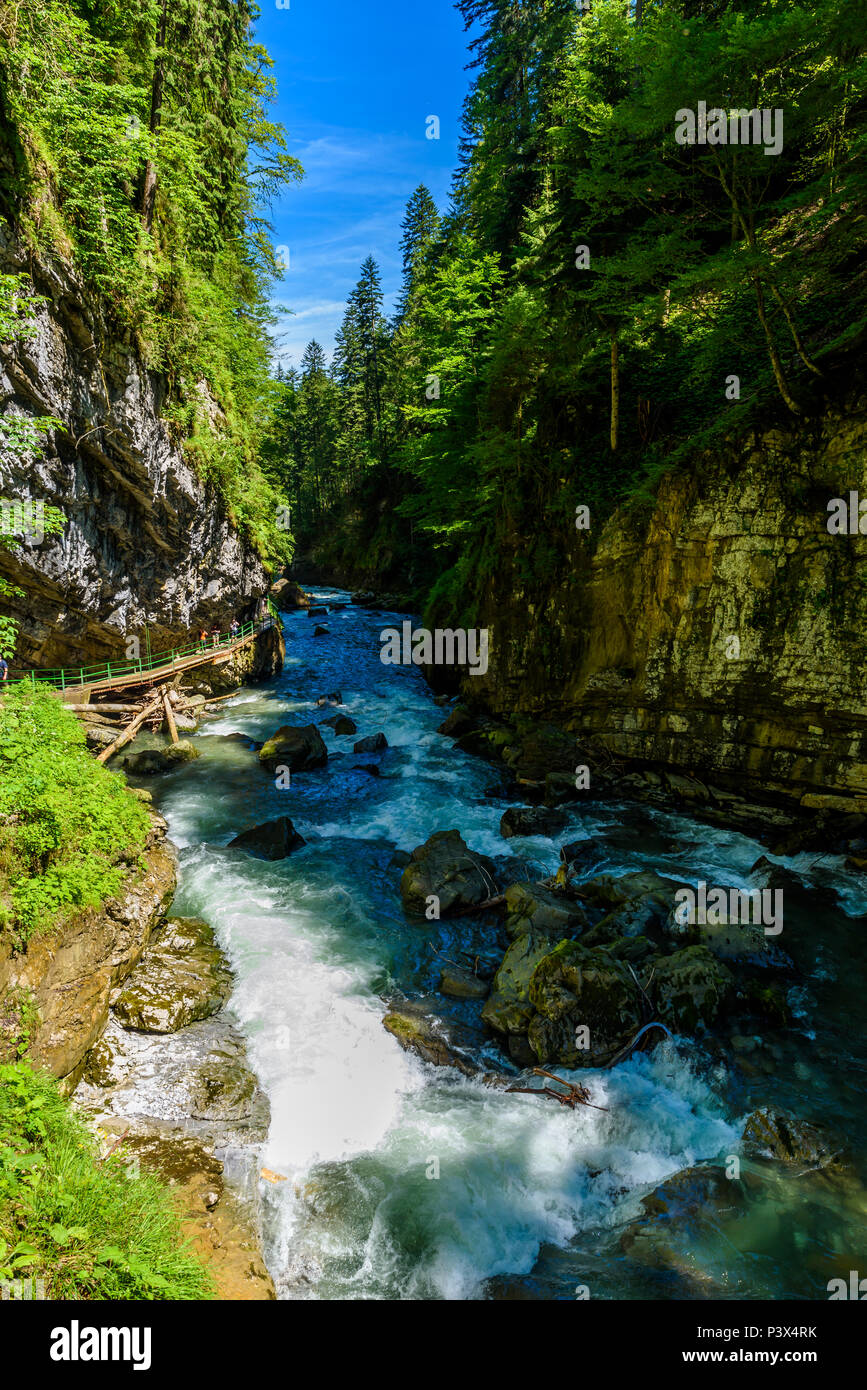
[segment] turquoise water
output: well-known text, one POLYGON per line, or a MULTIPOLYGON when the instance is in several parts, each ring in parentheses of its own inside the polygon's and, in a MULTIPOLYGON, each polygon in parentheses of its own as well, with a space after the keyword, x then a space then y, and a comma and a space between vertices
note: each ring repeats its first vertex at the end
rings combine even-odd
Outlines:
MULTIPOLYGON (((400 617, 348 607, 326 618, 329 635, 317 638, 305 613, 285 617, 288 662, 271 684, 243 691, 200 727, 200 760, 150 785, 182 856, 176 911, 205 916, 213 925, 237 975, 233 1004, 273 1112, 264 1164, 289 1180, 263 1187, 267 1259, 281 1298, 574 1298, 579 1285, 604 1298, 826 1298, 827 1279, 866 1264, 867 1199, 859 1181, 790 1174, 751 1185, 724 1209, 710 1205, 669 1232, 664 1257, 650 1265, 622 1252, 621 1235, 641 1212, 640 1198, 681 1168, 736 1152, 744 1119, 756 1105, 773 1102, 834 1126, 852 1146, 855 1169, 863 1172, 867 1052, 858 1023, 866 898, 862 881, 832 856, 773 861, 787 868, 785 944, 801 970, 792 992, 796 1026, 765 1037, 738 1061, 732 1050, 675 1038, 609 1072, 580 1073, 602 1110, 569 1110, 525 1096, 504 1094, 406 1054, 381 1025, 390 999, 433 997, 443 1012, 470 1023, 472 1008, 435 995, 443 958, 467 949, 494 956, 505 948, 497 925, 406 920, 400 905, 394 849, 410 850, 436 830, 458 827, 472 848, 495 857, 519 856, 530 878, 555 869, 560 843, 587 838, 599 853, 587 874, 651 867, 671 878, 748 886, 750 868, 765 851, 755 840, 626 803, 576 806, 564 837, 504 841, 497 830, 506 803, 490 793, 497 774, 435 731, 444 718, 416 669, 381 665, 379 631, 400 617), (318 722, 317 696, 338 689, 361 737, 382 730, 390 742, 376 778, 359 769, 349 740, 322 729, 331 756, 327 767, 293 776, 291 788, 280 791, 249 748, 221 736, 238 731, 262 741, 281 724, 318 722), (264 863, 224 847, 239 831, 279 814, 289 814, 308 845, 281 863, 264 863)), ((479 1039, 491 1065, 505 1065, 493 1040, 479 1039)))

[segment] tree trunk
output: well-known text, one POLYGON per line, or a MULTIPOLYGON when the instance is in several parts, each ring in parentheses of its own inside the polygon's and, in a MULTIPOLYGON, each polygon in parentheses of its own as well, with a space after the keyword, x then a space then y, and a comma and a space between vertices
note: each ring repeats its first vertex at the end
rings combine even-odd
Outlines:
POLYGON ((620 396, 619 361, 619 346, 616 330, 611 330, 611 406, 610 429, 610 445, 612 452, 616 452, 618 447, 620 396))

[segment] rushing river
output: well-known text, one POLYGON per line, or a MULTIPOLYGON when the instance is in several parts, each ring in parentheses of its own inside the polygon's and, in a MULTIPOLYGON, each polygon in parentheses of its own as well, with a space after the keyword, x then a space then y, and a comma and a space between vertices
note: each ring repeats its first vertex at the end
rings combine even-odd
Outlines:
MULTIPOLYGON (((504 841, 497 830, 506 803, 494 793, 497 773, 435 732, 444 717, 416 669, 381 665, 379 631, 400 617, 347 607, 324 618, 330 635, 317 637, 305 613, 285 617, 287 660, 283 674, 269 685, 243 691, 200 727, 200 760, 150 784, 182 857, 175 911, 211 921, 237 975, 232 1004, 273 1111, 264 1163, 289 1181, 264 1185, 266 1257, 281 1298, 572 1298, 582 1285, 596 1298, 685 1297, 826 1298, 827 1279, 865 1265, 867 1200, 859 1182, 825 1183, 793 1174, 762 1185, 732 1220, 717 1211, 676 1236, 674 1262, 655 1270, 623 1253, 619 1239, 653 1186, 682 1168, 736 1151, 745 1116, 759 1104, 774 1102, 832 1126, 853 1146, 856 1169, 864 1158, 866 1053, 857 1020, 860 1002, 851 971, 853 952, 863 962, 864 886, 838 859, 806 855, 784 862, 800 885, 787 893, 786 944, 803 972, 791 992, 797 1026, 766 1040, 739 1039, 743 1055, 677 1038, 606 1072, 580 1073, 603 1110, 567 1110, 545 1100, 501 1092, 405 1053, 381 1024, 389 999, 432 997, 443 1014, 469 1020, 473 1007, 436 996, 442 960, 471 949, 493 957, 506 946, 495 923, 407 921, 401 908, 395 850, 411 850, 436 830, 458 827, 471 848, 500 859, 519 856, 532 879, 554 870, 564 840, 591 839, 599 850, 586 875, 650 867, 673 878, 744 886, 764 847, 743 836, 631 805, 589 803, 573 808, 566 837, 504 841), (239 731, 261 742, 283 723, 319 722, 315 698, 335 689, 362 736, 383 730, 390 748, 375 759, 352 755, 352 742, 322 728, 331 755, 327 767, 293 776, 291 789, 279 790, 249 747, 222 736, 239 731), (280 863, 266 863, 223 848, 241 829, 289 813, 308 845, 280 863), (378 778, 358 765, 378 760, 378 778)), ((483 1044, 493 1066, 505 1065, 491 1040, 483 1044)), ((319 590, 323 602, 349 596, 319 590)))

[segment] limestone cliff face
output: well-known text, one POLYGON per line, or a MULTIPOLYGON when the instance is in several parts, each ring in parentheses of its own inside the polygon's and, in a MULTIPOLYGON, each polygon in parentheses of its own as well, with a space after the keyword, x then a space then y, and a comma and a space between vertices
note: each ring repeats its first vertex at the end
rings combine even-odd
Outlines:
POLYGON ((45 1066, 71 1091, 79 1079, 86 1054, 100 1038, 109 1016, 109 1002, 112 989, 124 980, 137 964, 171 900, 176 886, 176 856, 162 819, 154 815, 152 830, 145 850, 143 871, 131 871, 119 896, 97 909, 80 912, 55 930, 33 936, 24 952, 16 953, 9 942, 0 943, 0 1001, 11 996, 27 996, 36 1010, 37 1026, 30 1039, 29 1056, 34 1065, 45 1066))
POLYGON ((63 533, 9 552, 0 549, 0 574, 26 589, 26 599, 4 605, 22 624, 15 662, 25 668, 71 666, 123 658, 128 633, 143 637, 148 624, 152 652, 169 648, 205 626, 251 616, 257 597, 267 591, 268 581, 261 562, 229 522, 213 490, 200 481, 161 416, 166 388, 164 380, 146 370, 133 343, 119 340, 73 268, 57 260, 40 262, 0 239, 0 271, 29 274, 34 290, 49 301, 38 313, 38 331, 23 343, 0 345, 0 410, 27 416, 52 416, 64 424, 41 438, 34 454, 22 462, 0 451, 0 491, 5 498, 33 498, 58 507, 68 519, 63 533))
POLYGON ((867 499, 867 409, 863 399, 796 431, 757 433, 695 460, 691 472, 664 477, 650 517, 622 509, 607 522, 592 553, 576 533, 575 571, 543 592, 524 592, 515 584, 507 557, 486 598, 481 622, 491 629, 492 656, 488 675, 463 679, 464 695, 503 718, 518 712, 554 719, 576 735, 576 747, 603 748, 632 765, 693 773, 737 793, 799 803, 806 809, 867 809, 867 536, 829 534, 827 502, 855 490, 867 499))

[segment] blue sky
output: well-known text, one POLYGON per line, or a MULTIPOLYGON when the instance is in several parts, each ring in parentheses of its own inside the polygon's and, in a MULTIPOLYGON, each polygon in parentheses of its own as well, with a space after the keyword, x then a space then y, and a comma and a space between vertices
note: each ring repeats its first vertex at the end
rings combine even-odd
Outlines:
POLYGON ((279 361, 298 364, 307 342, 315 336, 330 355, 347 297, 357 281, 361 261, 371 253, 381 266, 386 313, 392 312, 400 284, 399 238, 405 204, 417 184, 426 183, 442 211, 446 208, 457 155, 461 106, 472 74, 466 73, 467 49, 462 20, 450 0, 290 0, 290 8, 278 8, 277 0, 262 0, 257 35, 274 60, 278 94, 273 115, 288 131, 290 151, 304 164, 305 180, 286 189, 271 210, 275 245, 288 248, 289 269, 275 291, 274 300, 295 313, 281 313, 275 331, 279 361), (440 117, 440 139, 426 139, 426 121, 431 114, 440 117))

